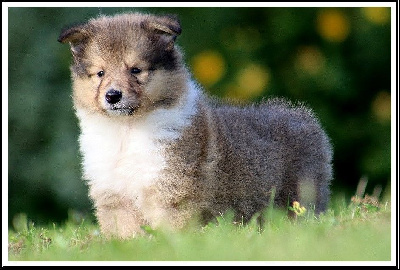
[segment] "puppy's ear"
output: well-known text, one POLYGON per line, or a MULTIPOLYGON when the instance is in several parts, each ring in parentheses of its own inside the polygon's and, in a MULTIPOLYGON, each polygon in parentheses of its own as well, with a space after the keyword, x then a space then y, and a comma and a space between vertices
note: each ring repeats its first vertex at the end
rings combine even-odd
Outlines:
POLYGON ((148 23, 149 28, 160 34, 165 34, 170 35, 174 37, 174 39, 179 35, 180 35, 182 30, 181 29, 180 23, 178 17, 175 15, 164 15, 166 16, 161 16, 155 17, 154 21, 149 21, 149 25, 148 23))
POLYGON ((165 40, 167 45, 166 48, 168 50, 172 50, 174 46, 174 42, 177 36, 181 34, 181 27, 179 19, 176 15, 166 15, 153 17, 143 23, 143 27, 154 34, 161 35, 163 40, 165 40))
POLYGON ((79 24, 73 26, 64 28, 58 38, 58 41, 62 43, 66 43, 68 42, 70 44, 72 53, 75 55, 79 54, 82 50, 83 49, 83 45, 89 37, 89 33, 86 24, 79 24))

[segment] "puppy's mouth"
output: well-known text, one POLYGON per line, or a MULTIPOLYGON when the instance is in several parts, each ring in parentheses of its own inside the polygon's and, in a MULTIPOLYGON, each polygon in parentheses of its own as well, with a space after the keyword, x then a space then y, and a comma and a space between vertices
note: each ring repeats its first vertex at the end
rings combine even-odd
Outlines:
POLYGON ((118 105, 119 104, 114 104, 110 106, 109 105, 106 109, 107 112, 112 115, 133 115, 136 110, 137 110, 139 106, 123 106, 122 104, 118 105))

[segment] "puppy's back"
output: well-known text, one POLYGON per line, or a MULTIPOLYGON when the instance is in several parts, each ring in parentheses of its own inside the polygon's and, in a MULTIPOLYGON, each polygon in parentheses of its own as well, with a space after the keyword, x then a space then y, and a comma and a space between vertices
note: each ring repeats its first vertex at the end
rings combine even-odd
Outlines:
POLYGON ((254 213, 259 211, 267 205, 273 191, 275 198, 275 203, 280 206, 286 206, 295 201, 301 201, 304 205, 316 204, 316 212, 324 211, 329 200, 329 186, 332 176, 332 170, 331 166, 332 152, 329 140, 312 111, 303 105, 295 105, 282 99, 272 99, 263 104, 246 107, 217 106, 213 107, 215 125, 218 130, 219 137, 217 140, 220 145, 222 158, 218 167, 220 171, 224 172, 225 177, 216 177, 225 181, 223 193, 230 194, 231 203, 239 214, 245 218, 250 218, 254 213))

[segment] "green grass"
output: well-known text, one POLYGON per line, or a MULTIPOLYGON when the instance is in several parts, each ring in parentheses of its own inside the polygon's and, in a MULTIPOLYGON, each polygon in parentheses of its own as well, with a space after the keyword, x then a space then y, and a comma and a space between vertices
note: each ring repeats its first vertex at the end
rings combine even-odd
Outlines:
POLYGON ((209 224, 202 229, 173 232, 147 229, 148 235, 122 241, 115 239, 107 240, 101 236, 98 226, 92 222, 71 218, 64 224, 39 227, 29 223, 25 215, 15 218, 14 229, 9 229, 8 261, 202 261, 391 261, 391 217, 390 204, 386 202, 376 203, 366 198, 354 200, 355 196, 350 204, 337 200, 327 212, 317 218, 309 210, 294 219, 289 219, 286 212, 270 208, 265 211, 266 220, 264 228, 261 232, 255 221, 245 225, 232 223, 232 216, 228 214, 218 218, 218 222, 209 224))

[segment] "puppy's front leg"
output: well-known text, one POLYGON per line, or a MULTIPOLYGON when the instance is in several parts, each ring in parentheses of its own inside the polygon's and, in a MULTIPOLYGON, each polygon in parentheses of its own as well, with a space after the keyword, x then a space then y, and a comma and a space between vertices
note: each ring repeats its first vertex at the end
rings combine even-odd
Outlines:
POLYGON ((147 224, 140 212, 137 208, 133 203, 126 203, 124 204, 119 204, 118 206, 112 205, 105 205, 97 207, 97 218, 102 232, 107 238, 116 237, 124 239, 131 238, 135 236, 144 232, 141 228, 141 226, 147 224))

